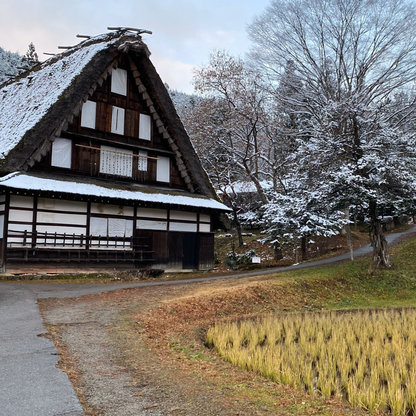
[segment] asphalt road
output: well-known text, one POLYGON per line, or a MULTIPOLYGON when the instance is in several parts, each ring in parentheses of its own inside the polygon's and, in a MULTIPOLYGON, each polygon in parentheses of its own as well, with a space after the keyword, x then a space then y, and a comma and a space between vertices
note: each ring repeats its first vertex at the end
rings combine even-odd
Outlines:
MULTIPOLYGON (((204 281, 269 274, 329 264, 350 259, 350 253, 331 258, 282 268, 223 276, 166 282, 135 283, 110 285, 94 284, 85 285, 67 284, 43 284, 16 282, 0 282, 0 416, 83 416, 83 410, 66 374, 55 367, 59 358, 53 343, 39 335, 47 332, 42 322, 36 299, 53 297, 62 298, 77 297, 90 294, 129 288, 183 283, 187 284, 204 281)), ((416 227, 402 233, 390 234, 387 238, 389 243, 406 234, 416 232, 416 227)), ((368 245, 354 251, 355 257, 371 252, 371 247, 368 245)))

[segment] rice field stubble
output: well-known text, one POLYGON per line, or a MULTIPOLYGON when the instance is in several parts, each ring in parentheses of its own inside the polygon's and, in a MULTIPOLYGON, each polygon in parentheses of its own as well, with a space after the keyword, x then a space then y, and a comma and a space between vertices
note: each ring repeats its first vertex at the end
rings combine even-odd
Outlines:
POLYGON ((312 394, 319 394, 326 397, 336 396, 344 398, 354 407, 359 407, 372 412, 385 412, 394 415, 416 415, 416 330, 415 326, 416 310, 412 309, 347 312, 295 313, 262 317, 255 320, 217 324, 208 331, 207 338, 208 345, 214 346, 218 353, 237 366, 254 371, 278 383, 305 390, 312 394))

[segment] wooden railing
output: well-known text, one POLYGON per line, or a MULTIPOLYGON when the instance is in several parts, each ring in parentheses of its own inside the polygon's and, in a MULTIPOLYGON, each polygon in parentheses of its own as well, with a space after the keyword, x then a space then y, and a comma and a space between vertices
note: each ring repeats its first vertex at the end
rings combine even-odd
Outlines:
POLYGON ((8 260, 32 261, 92 261, 97 262, 101 261, 146 262, 153 262, 153 255, 148 238, 144 237, 96 236, 71 233, 43 232, 34 232, 9 230, 7 241, 7 256, 8 260))

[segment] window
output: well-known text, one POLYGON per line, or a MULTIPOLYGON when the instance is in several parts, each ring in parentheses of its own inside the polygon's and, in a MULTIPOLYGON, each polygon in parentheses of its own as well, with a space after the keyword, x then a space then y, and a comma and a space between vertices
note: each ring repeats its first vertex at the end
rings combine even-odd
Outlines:
POLYGON ((158 156, 157 165, 157 167, 156 180, 160 182, 165 182, 169 183, 170 181, 170 159, 171 158, 167 157, 158 156))
POLYGON ((145 140, 151 140, 151 119, 150 115, 140 114, 139 125, 139 138, 145 140))
POLYGON ((127 94, 127 71, 123 69, 114 69, 112 70, 111 85, 111 92, 126 96, 127 94))
POLYGON ((100 155, 100 172, 102 173, 120 176, 132 177, 133 157, 133 151, 129 150, 111 147, 102 145, 100 155))
POLYGON ((117 107, 113 106, 112 109, 112 115, 111 132, 114 133, 122 135, 124 134, 124 126, 125 110, 122 108, 117 107))
POLYGON ((133 221, 124 219, 112 218, 105 218, 91 217, 90 222, 90 235, 97 236, 122 237, 131 237, 133 234, 133 221))
POLYGON ((71 169, 72 140, 61 138, 56 138, 52 145, 52 152, 51 165, 57 167, 66 168, 71 169))
POLYGON ((81 127, 85 127, 95 129, 96 125, 96 109, 97 105, 96 102, 91 101, 87 101, 83 104, 82 108, 81 119, 81 127))
POLYGON ((138 161, 138 170, 141 171, 146 171, 147 173, 147 159, 148 153, 149 152, 140 150, 138 154, 139 154, 138 161))

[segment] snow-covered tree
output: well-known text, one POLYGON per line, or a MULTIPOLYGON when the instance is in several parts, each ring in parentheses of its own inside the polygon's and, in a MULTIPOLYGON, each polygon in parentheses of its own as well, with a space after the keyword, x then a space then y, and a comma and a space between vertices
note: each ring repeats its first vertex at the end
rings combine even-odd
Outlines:
POLYGON ((29 67, 30 68, 36 65, 39 61, 37 53, 35 47, 35 45, 31 42, 28 47, 28 51, 26 52, 25 57, 27 64, 29 67))
POLYGON ((6 51, 0 47, 0 84, 4 83, 12 77, 18 75, 23 71, 31 69, 35 65, 39 62, 37 54, 35 50, 35 46, 30 42, 26 55, 22 56, 17 53, 6 51))
MULTIPOLYGON (((370 240, 374 250, 374 264, 387 266, 391 264, 385 239, 381 228, 380 217, 384 210, 398 210, 406 208, 415 197, 416 162, 414 129, 410 129, 415 112, 414 100, 399 104, 393 97, 404 89, 409 89, 416 77, 416 14, 413 2, 401 0, 273 0, 268 9, 251 24, 249 32, 255 44, 251 57, 277 86, 282 81, 288 61, 297 76, 283 80, 296 92, 302 84, 301 94, 283 94, 279 99, 296 108, 296 114, 301 115, 304 123, 297 138, 297 149, 291 160, 291 170, 299 182, 296 187, 314 195, 318 212, 321 201, 332 201, 327 217, 352 205, 360 205, 365 208, 370 222, 370 240)), ((315 212, 311 203, 310 210, 315 212)))
POLYGON ((267 203, 267 197, 261 185, 261 181, 266 178, 270 171, 269 166, 269 146, 267 134, 267 92, 261 85, 261 78, 250 70, 241 59, 235 58, 222 51, 217 51, 210 56, 209 64, 195 72, 194 81, 196 91, 200 92, 205 99, 202 104, 199 113, 199 125, 204 131, 209 130, 209 134, 199 135, 201 144, 196 143, 197 148, 202 144, 211 146, 223 153, 223 159, 228 160, 233 169, 236 180, 248 180, 254 184, 262 203, 267 203), (209 139, 210 143, 206 143, 209 139))
POLYGON ((18 67, 24 65, 24 58, 17 53, 14 53, 7 51, 0 47, 0 84, 4 83, 12 76, 18 75, 19 71, 18 67))

